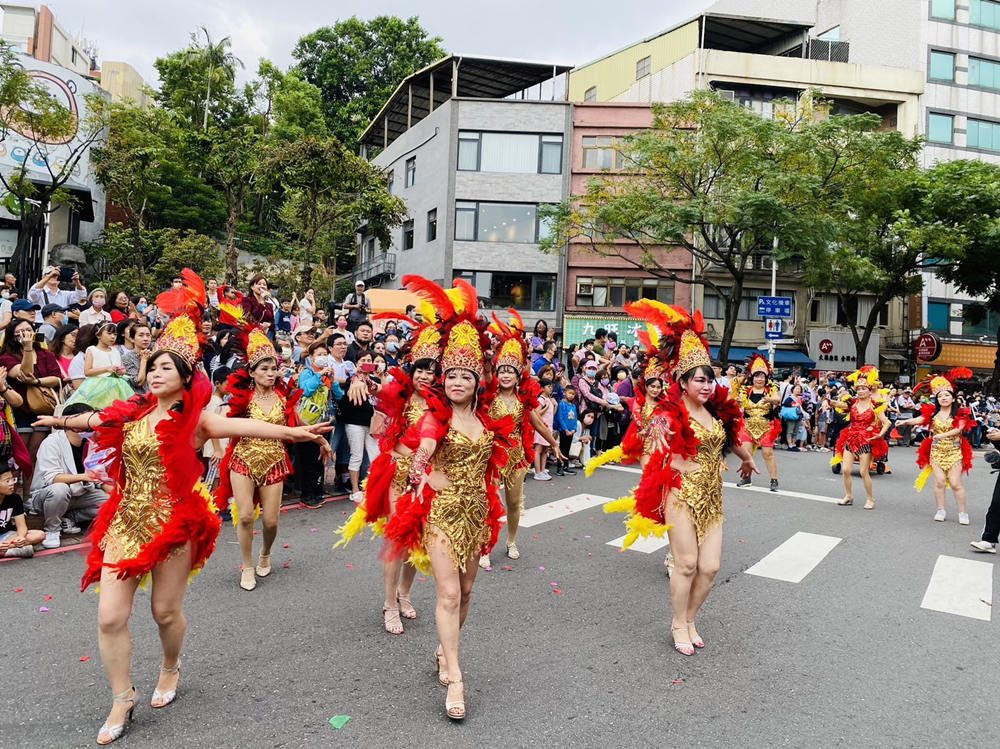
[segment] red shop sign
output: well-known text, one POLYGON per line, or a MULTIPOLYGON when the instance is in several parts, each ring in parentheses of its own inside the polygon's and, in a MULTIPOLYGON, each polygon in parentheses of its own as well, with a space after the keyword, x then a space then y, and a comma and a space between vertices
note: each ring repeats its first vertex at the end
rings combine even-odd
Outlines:
POLYGON ((913 345, 914 347, 915 358, 919 361, 928 362, 932 362, 937 359, 941 352, 941 341, 934 333, 923 333, 916 338, 913 345))
POLYGON ((833 342, 829 339, 824 339, 820 341, 819 346, 820 352, 824 354, 829 354, 833 352, 834 346, 833 342))

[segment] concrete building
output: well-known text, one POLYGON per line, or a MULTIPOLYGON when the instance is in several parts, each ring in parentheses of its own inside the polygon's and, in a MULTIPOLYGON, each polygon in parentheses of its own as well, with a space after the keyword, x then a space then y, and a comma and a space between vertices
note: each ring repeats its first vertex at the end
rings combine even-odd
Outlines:
POLYGON ((135 68, 126 62, 108 61, 103 61, 98 72, 101 87, 109 93, 113 102, 117 103, 125 101, 130 101, 141 107, 153 103, 147 94, 145 81, 135 68))
POLYGON ((557 79, 569 70, 569 66, 452 56, 441 59, 403 80, 361 138, 362 153, 385 172, 391 191, 405 201, 410 218, 397 230, 391 247, 384 247, 362 230, 358 264, 351 278, 375 286, 399 288, 401 276, 414 272, 448 285, 455 276, 464 278, 474 285, 486 305, 497 308, 516 307, 530 326, 538 318, 557 325, 564 303, 560 279, 563 256, 541 253, 537 244, 547 229, 539 214, 540 206, 559 203, 568 192, 570 151, 566 146, 571 124, 571 110, 557 79), (549 100, 528 96, 549 90, 549 100))
MULTIPOLYGON (((636 324, 622 310, 623 302, 646 298, 689 306, 691 297, 691 285, 655 277, 640 267, 641 249, 622 242, 611 251, 594 252, 583 240, 571 241, 566 252, 564 339, 567 343, 577 343, 592 337, 599 327, 617 332, 621 344, 634 345, 636 324)), ((653 117, 649 104, 615 103, 585 103, 573 105, 573 115, 570 195, 580 195, 586 191, 587 182, 596 175, 615 174, 620 166, 615 144, 621 138, 650 127, 653 117)), ((659 266, 684 278, 691 278, 691 255, 685 249, 659 246, 651 250, 659 266)))
POLYGON ((58 24, 50 8, 44 4, 37 8, 32 4, 0 2, 0 38, 22 53, 41 61, 50 63, 82 75, 88 75, 95 65, 91 55, 84 48, 82 42, 75 39, 58 24))
MULTIPOLYGON (((925 76, 916 68, 892 65, 876 59, 860 65, 838 36, 816 26, 816 0, 791 0, 787 2, 737 2, 716 4, 699 16, 571 71, 568 95, 573 102, 666 102, 678 100, 696 90, 712 89, 765 117, 773 117, 782 99, 795 99, 813 88, 833 103, 833 113, 871 112, 880 115, 886 125, 912 137, 922 131, 920 99, 926 84, 925 76)), ((797 343, 780 347, 775 362, 838 370, 856 369, 853 345, 839 338, 841 320, 834 297, 808 290, 801 281, 801 266, 793 261, 779 268, 778 295, 794 297, 793 314, 784 335, 797 343)), ((770 254, 752 258, 730 357, 740 361, 764 341, 764 321, 756 315, 756 297, 770 294, 770 254)), ((903 301, 897 301, 880 320, 867 356, 875 363, 880 349, 888 340, 903 350, 903 301)), ((692 304, 704 312, 711 339, 722 326, 722 300, 703 286, 695 286, 692 304)), ((892 373, 905 357, 892 349, 880 363, 892 373)), ((694 267, 695 274, 725 280, 717 268, 694 267)), ((867 314, 864 298, 856 314, 867 314)))

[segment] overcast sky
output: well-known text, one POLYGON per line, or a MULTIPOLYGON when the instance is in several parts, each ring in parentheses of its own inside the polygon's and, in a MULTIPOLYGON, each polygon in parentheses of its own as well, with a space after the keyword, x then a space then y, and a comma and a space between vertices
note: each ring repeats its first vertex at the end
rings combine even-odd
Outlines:
POLYGON ((417 16, 428 33, 442 37, 444 47, 450 52, 473 55, 493 56, 576 65, 587 62, 687 19, 709 5, 711 0, 620 0, 613 2, 590 0, 465 0, 424 0, 418 3, 395 0, 273 0, 44 0, 54 13, 59 24, 71 35, 81 35, 97 44, 100 60, 126 61, 134 66, 152 86, 158 84, 153 63, 157 57, 186 46, 191 32, 204 25, 216 39, 230 35, 234 52, 253 74, 258 59, 265 56, 284 68, 292 62, 291 51, 300 36, 353 15, 369 18, 378 15, 417 16))

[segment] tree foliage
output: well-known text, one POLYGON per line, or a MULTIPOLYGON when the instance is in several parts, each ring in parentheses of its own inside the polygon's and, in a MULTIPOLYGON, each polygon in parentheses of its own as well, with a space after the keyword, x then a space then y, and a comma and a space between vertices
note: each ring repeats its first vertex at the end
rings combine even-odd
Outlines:
POLYGON ((347 147, 353 148, 366 127, 389 98, 398 84, 409 75, 445 55, 440 37, 430 37, 416 17, 405 19, 389 16, 378 16, 368 21, 353 17, 322 28, 301 38, 292 52, 307 81, 319 88, 322 94, 324 112, 331 133, 347 147))

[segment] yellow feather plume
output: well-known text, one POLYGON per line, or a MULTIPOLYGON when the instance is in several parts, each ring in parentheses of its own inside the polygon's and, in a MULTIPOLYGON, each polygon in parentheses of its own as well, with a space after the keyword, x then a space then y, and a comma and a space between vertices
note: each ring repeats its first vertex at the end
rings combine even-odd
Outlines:
POLYGON ((606 451, 600 455, 595 457, 588 461, 584 469, 586 477, 591 477, 597 468, 611 462, 620 462, 624 456, 624 452, 619 445, 614 448, 606 451))
POLYGON ((927 481, 933 472, 931 466, 927 466, 919 473, 914 485, 918 491, 922 491, 927 481))
POLYGON ((332 548, 335 549, 346 545, 366 527, 366 511, 362 506, 358 506, 352 514, 348 521, 338 528, 335 532, 340 538, 332 548))
POLYGON ((423 547, 421 547, 411 551, 409 555, 409 561, 418 571, 427 576, 431 576, 431 564, 429 555, 423 547))
POLYGON ((672 526, 660 523, 656 521, 641 515, 633 515, 624 522, 628 532, 622 544, 622 551, 628 548, 640 537, 653 536, 660 539, 672 526))
POLYGON ((378 519, 373 525, 372 530, 372 534, 373 538, 384 536, 388 518, 384 516, 378 519))
POLYGON ((660 336, 659 329, 654 325, 650 323, 647 323, 647 331, 651 345, 655 348, 658 348, 660 344, 660 336))
POLYGON ((631 494, 608 502, 603 505, 603 510, 605 514, 626 513, 634 513, 635 509, 635 498, 631 494))
POLYGON ((832 466, 836 466, 841 464, 843 459, 841 454, 835 454, 833 458, 831 459, 830 464, 832 466))
MULTIPOLYGON (((239 522, 239 513, 237 504, 234 499, 230 501, 230 509, 233 527, 237 526, 239 522)), ((261 509, 260 505, 254 504, 254 521, 259 520, 261 509)))

